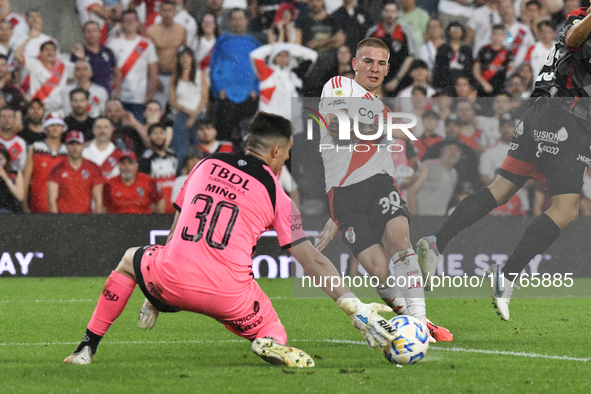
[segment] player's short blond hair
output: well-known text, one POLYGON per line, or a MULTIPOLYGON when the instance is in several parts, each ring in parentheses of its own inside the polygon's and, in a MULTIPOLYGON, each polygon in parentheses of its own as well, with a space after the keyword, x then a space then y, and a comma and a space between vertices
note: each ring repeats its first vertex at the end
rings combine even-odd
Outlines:
POLYGON ((366 47, 380 48, 385 50, 387 52, 388 58, 389 60, 390 54, 390 50, 388 46, 381 40, 377 38, 373 37, 369 37, 362 40, 357 44, 355 57, 358 58, 360 50, 366 47))

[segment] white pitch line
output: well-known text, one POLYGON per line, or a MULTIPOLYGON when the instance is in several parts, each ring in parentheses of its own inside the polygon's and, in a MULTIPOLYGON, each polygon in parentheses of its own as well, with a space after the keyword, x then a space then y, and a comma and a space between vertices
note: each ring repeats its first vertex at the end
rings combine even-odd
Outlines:
MULTIPOLYGON (((502 351, 498 350, 475 349, 455 347, 447 348, 438 347, 431 345, 430 350, 454 352, 474 353, 509 356, 558 360, 574 361, 581 362, 590 362, 591 358, 581 358, 566 356, 551 355, 525 352, 502 351)), ((113 345, 143 345, 166 344, 201 344, 224 343, 237 343, 246 342, 246 340, 233 339, 235 340, 192 340, 170 341, 108 341, 102 342, 102 344, 113 345)), ((367 346, 366 342, 349 340, 329 339, 320 340, 306 339, 291 339, 292 342, 307 342, 334 343, 367 346)), ((51 342, 45 343, 41 342, 39 343, 0 343, 0 346, 43 346, 56 345, 60 346, 67 345, 76 345, 80 342, 51 342)))
POLYGON ((454 352, 477 353, 499 355, 506 355, 522 357, 534 358, 538 358, 558 360, 565 360, 572 361, 587 362, 591 361, 591 358, 581 358, 566 356, 549 355, 533 353, 525 352, 502 351, 496 350, 474 349, 454 347, 449 348, 431 347, 431 349, 445 351, 454 352))
POLYGON ((0 303, 43 303, 47 302, 56 303, 77 302, 89 302, 94 301, 95 303, 98 299, 60 299, 48 300, 42 299, 40 300, 0 300, 0 303))
MULTIPOLYGON (((66 303, 73 302, 71 303, 78 302, 97 302, 98 298, 93 299, 60 299, 48 300, 44 299, 30 300, 0 300, 0 304, 5 303, 66 303)), ((278 297, 269 297, 269 299, 274 300, 279 300, 288 299, 291 297, 276 296, 278 297)))

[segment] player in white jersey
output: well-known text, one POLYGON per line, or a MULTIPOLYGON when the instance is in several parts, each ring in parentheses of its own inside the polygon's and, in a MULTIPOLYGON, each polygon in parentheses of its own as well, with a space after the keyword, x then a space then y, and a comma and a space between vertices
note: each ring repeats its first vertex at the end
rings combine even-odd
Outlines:
MULTIPOLYGON (((326 188, 330 204, 331 216, 316 246, 321 250, 333 238, 338 228, 344 242, 370 275, 378 278, 380 282, 376 289, 380 297, 399 314, 410 314, 428 325, 432 338, 443 341, 450 341, 454 338, 447 329, 432 325, 426 318, 423 282, 417 256, 410 242, 409 227, 409 212, 394 179, 395 170, 392 158, 392 151, 400 151, 401 144, 397 146, 382 136, 370 141, 353 140, 349 141, 336 140, 339 134, 335 111, 347 112, 349 119, 357 116, 360 122, 366 125, 358 125, 362 133, 375 134, 373 127, 379 113, 387 113, 388 109, 373 93, 380 87, 389 69, 389 49, 380 39, 366 38, 359 43, 352 64, 355 74, 354 80, 339 76, 333 78, 325 84, 319 108, 329 122, 328 128, 321 128, 321 150, 326 176, 326 188), (393 264, 399 287, 389 279, 390 273, 389 263, 393 264)), ((394 130, 392 137, 407 140, 408 136, 400 130, 394 130)))

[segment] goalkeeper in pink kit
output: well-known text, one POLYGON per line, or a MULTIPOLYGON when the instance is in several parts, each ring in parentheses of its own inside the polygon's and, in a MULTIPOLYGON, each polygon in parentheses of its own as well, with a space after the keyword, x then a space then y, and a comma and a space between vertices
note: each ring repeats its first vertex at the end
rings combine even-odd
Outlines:
MULTIPOLYGON (((251 123, 246 153, 231 154, 225 153, 214 154, 201 161, 191 172, 175 202, 176 214, 166 246, 153 245, 128 249, 119 264, 107 280, 82 342, 63 362, 77 364, 89 364, 96 352, 100 340, 125 307, 137 283, 147 298, 141 314, 150 317, 149 326, 153 325, 158 312, 190 311, 214 318, 235 334, 252 341, 252 350, 269 363, 300 367, 313 367, 315 362, 304 351, 287 346, 287 335, 269 299, 253 279, 251 256, 258 239, 265 231, 275 228, 281 248, 289 249, 310 277, 339 276, 332 263, 312 246, 302 229, 300 214, 279 184, 276 175, 290 154, 292 129, 290 121, 280 116, 258 112, 251 123)), ((371 347, 384 346, 393 339, 394 329, 377 313, 392 311, 389 307, 379 304, 364 304, 344 286, 323 289, 349 315, 354 326, 360 330, 371 347)))

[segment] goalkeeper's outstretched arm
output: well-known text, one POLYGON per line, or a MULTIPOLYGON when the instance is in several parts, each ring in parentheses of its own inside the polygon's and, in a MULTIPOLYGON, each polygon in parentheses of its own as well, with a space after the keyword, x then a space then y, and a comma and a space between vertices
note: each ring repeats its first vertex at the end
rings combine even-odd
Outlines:
POLYGON ((315 279, 314 283, 320 283, 322 290, 336 301, 339 306, 346 314, 350 316, 352 324, 361 331, 365 338, 371 348, 378 346, 376 345, 384 346, 394 339, 394 328, 377 312, 392 312, 391 308, 385 305, 376 303, 366 304, 362 302, 339 280, 338 286, 326 287, 327 283, 334 283, 330 280, 320 280, 328 277, 339 276, 333 264, 323 255, 315 249, 309 241, 305 241, 291 248, 290 251, 295 259, 302 265, 306 274, 315 279))

